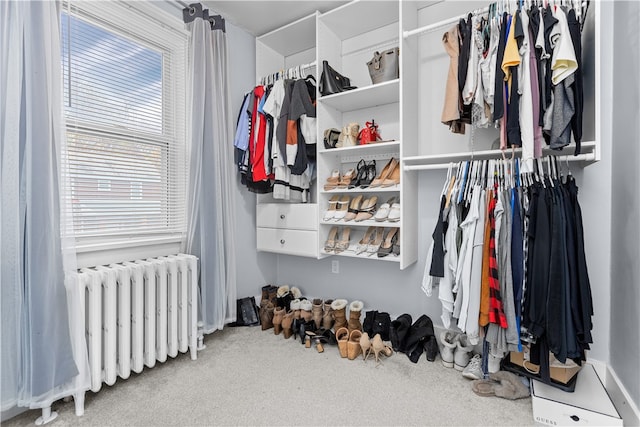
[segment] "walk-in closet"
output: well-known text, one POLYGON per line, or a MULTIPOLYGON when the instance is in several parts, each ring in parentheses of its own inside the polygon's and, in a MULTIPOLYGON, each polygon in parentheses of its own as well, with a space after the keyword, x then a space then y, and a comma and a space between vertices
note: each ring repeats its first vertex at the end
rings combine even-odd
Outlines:
POLYGON ((639 3, 630 0, 396 0, 220 1, 148 0, 7 2, 0 5, 1 275, 0 418, 6 426, 49 425, 640 425, 640 293, 639 249, 640 79, 639 3))

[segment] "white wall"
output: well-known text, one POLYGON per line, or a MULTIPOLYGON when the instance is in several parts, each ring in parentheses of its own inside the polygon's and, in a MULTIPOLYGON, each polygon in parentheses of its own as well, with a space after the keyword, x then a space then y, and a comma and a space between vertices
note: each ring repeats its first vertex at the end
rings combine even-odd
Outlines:
POLYGON ((637 23, 640 19, 640 2, 623 1, 615 4, 614 19, 616 23, 614 31, 615 44, 613 53, 615 62, 613 91, 615 99, 613 110, 612 158, 614 167, 612 171, 612 190, 611 277, 610 366, 625 387, 636 407, 640 407, 640 374, 638 358, 640 351, 640 265, 640 226, 638 220, 640 216, 640 84, 637 78, 640 74, 640 35, 637 30, 637 23))

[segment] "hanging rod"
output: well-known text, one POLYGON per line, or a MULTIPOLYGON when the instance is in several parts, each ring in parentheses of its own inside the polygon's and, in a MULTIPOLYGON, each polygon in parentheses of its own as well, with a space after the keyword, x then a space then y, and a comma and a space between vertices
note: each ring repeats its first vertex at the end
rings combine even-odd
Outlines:
MULTIPOLYGON (((450 18, 445 19, 432 24, 427 25, 413 30, 403 32, 403 38, 406 39, 415 35, 419 35, 424 33, 433 31, 448 25, 456 23, 461 19, 467 18, 468 13, 465 14, 450 18)), ((489 8, 488 6, 478 10, 474 11, 473 14, 481 14, 488 13, 489 8)))
POLYGON ((395 38, 379 43, 377 43, 360 48, 349 51, 343 53, 342 56, 348 56, 367 51, 372 52, 395 44, 395 45, 399 44, 399 38, 395 38))
MULTIPOLYGON (((405 165, 404 168, 405 171, 413 171, 436 170, 443 170, 448 169, 451 164, 455 167, 460 162, 454 162, 440 163, 420 165, 405 165)), ((568 155, 564 156, 556 156, 559 160, 561 159, 566 161, 575 162, 591 162, 595 161, 595 153, 587 153, 585 154, 581 154, 577 156, 568 155)))

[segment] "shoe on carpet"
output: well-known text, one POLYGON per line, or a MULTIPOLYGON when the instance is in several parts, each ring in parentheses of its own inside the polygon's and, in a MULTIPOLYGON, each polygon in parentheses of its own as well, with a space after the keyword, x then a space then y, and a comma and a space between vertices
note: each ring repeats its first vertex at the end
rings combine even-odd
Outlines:
POLYGON ((480 354, 475 354, 468 364, 464 369, 462 373, 463 377, 473 380, 478 380, 483 379, 482 364, 482 358, 480 354))

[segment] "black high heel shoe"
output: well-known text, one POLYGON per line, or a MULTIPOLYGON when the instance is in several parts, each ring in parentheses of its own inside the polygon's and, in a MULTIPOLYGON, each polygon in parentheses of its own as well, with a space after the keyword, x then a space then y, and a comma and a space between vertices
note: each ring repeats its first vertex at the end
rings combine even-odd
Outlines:
POLYGON ((367 165, 365 160, 363 159, 362 159, 358 162, 356 170, 356 175, 354 179, 353 178, 348 186, 349 190, 350 189, 358 187, 360 182, 366 177, 367 171, 367 165))
POLYGON ((300 336, 301 342, 304 346, 307 335, 307 332, 311 332, 315 333, 316 331, 315 323, 313 320, 307 321, 303 321, 305 320, 301 319, 300 324, 298 331, 298 335, 300 336))
POLYGON ((377 173, 376 168, 376 162, 377 161, 373 160, 368 164, 366 166, 366 173, 362 180, 359 181, 358 186, 361 188, 367 188, 376 177, 377 173))

